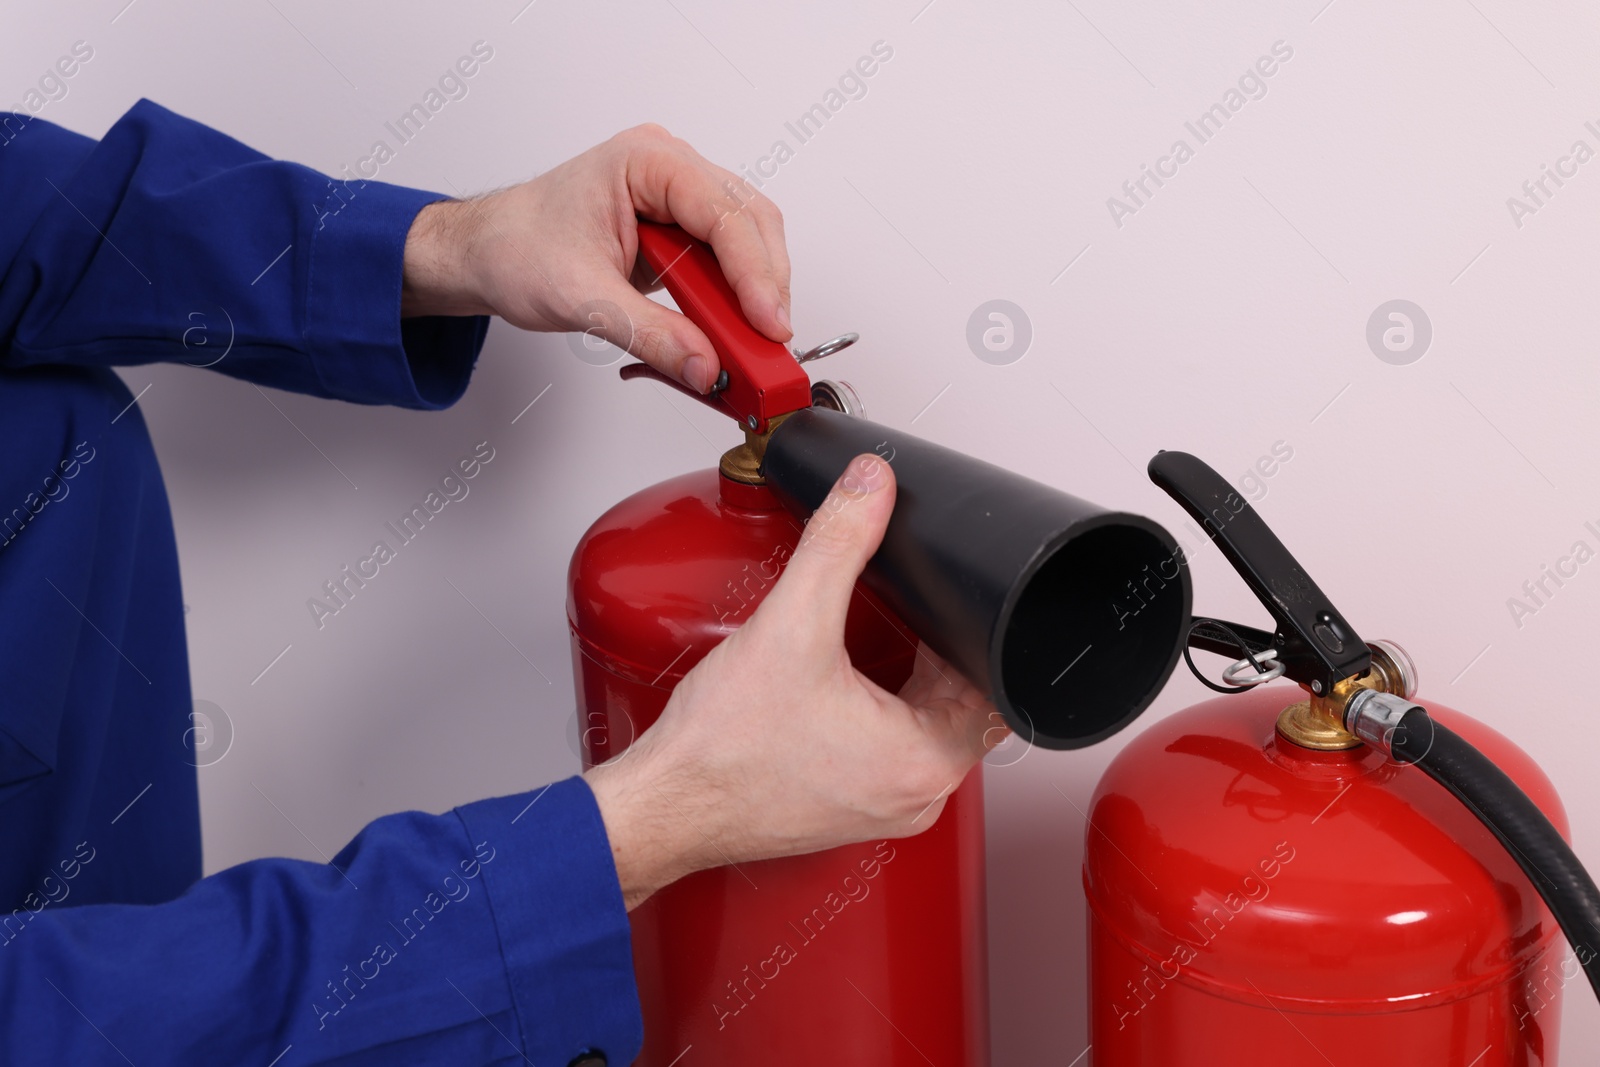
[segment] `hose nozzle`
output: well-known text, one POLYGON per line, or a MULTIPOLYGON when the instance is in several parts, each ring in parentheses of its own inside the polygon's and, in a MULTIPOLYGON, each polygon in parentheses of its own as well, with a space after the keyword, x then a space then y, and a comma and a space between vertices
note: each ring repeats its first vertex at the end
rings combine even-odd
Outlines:
POLYGON ((1392 754, 1394 737, 1406 715, 1413 710, 1424 710, 1408 697, 1372 689, 1362 689, 1351 697, 1345 709, 1344 728, 1363 741, 1387 754, 1392 754))

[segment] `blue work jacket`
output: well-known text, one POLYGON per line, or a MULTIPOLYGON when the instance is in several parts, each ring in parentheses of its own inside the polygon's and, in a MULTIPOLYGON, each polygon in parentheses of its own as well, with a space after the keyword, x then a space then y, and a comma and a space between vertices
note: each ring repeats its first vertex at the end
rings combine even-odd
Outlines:
POLYGON ((136 401, 109 367, 162 361, 207 362, 182 340, 194 308, 226 307, 234 323, 234 347, 211 370, 268 386, 353 402, 439 409, 463 393, 488 326, 483 318, 400 319, 403 243, 417 211, 440 196, 372 181, 340 180, 267 157, 220 133, 143 100, 97 142, 27 115, 0 115, 0 1011, 0 1064, 237 1065, 530 1063, 558 1067, 589 1053, 629 1064, 642 1042, 626 914, 601 816, 581 778, 435 815, 405 812, 373 821, 327 865, 268 858, 203 878, 181 591, 172 523, 156 458, 136 401))

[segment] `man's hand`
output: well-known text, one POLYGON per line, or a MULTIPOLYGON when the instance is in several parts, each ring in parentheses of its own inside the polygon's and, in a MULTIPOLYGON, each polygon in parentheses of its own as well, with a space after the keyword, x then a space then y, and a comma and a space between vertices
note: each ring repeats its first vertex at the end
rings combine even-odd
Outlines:
POLYGON ((856 579, 880 542, 897 492, 890 466, 873 455, 859 456, 812 518, 785 572, 747 623, 718 646, 678 684, 660 718, 622 757, 586 772, 607 828, 627 905, 630 909, 663 885, 705 867, 804 853, 860 841, 913 835, 930 827, 971 767, 1006 736, 991 702, 955 671, 922 648, 914 672, 897 697, 853 669, 843 645, 844 624, 856 579))
POLYGON ((744 180, 713 164, 658 126, 633 128, 528 182, 471 200, 438 202, 421 210, 408 234, 404 266, 403 316, 496 314, 522 329, 549 331, 594 331, 701 393, 708 390, 721 370, 709 339, 686 318, 641 295, 658 283, 637 265, 637 217, 675 223, 712 246, 750 324, 775 341, 789 341, 789 266, 780 211, 744 180))

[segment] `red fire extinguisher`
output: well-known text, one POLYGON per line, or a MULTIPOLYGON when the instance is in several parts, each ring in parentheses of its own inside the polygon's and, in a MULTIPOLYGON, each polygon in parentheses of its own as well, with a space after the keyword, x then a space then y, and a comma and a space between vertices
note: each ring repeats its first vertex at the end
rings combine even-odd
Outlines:
MULTIPOLYGON (((1151 703, 1178 660, 1190 604, 1188 573, 1168 567, 1178 550, 1172 536, 1146 517, 1117 513, 861 417, 859 401, 844 383, 810 382, 800 363, 849 342, 845 338, 798 357, 757 333, 746 321, 709 248, 673 227, 640 222, 640 252, 683 310, 714 343, 724 371, 710 397, 688 394, 735 419, 746 436, 714 469, 684 475, 635 494, 598 518, 571 558, 568 610, 586 763, 627 758, 627 746, 657 719, 677 681, 757 608, 797 544, 803 522, 856 454, 875 451, 897 472, 897 500, 880 548, 868 565, 846 621, 846 648, 855 667, 892 692, 909 677, 920 638, 992 697, 1010 727, 1034 743, 1060 749, 1090 744, 1120 728, 1151 703), (1117 616, 1105 610, 1128 570, 1142 571, 1167 594, 1148 609, 1117 616), (1115 670, 1072 670, 1091 646, 1115 670)), ((952 793, 934 827, 915 837, 699 872, 655 894, 632 914, 634 957, 646 1032, 640 1064, 892 1067, 981 1067, 989 1063, 982 778, 976 770, 952 793)), ((622 372, 678 387, 640 363, 622 372)))
MULTIPOLYGON (((975 772, 950 797, 937 824, 917 838, 867 843, 811 855, 700 871, 660 891, 632 913, 634 956, 646 1030, 640 1065, 700 1064, 925 1064, 986 1064, 988 1047, 982 780, 975 772)), ((636 493, 602 515, 583 537, 572 557, 568 608, 579 716, 587 764, 625 757, 627 745, 656 720, 676 683, 759 606, 796 546, 804 523, 786 511, 758 469, 774 424, 812 404, 813 387, 794 355, 749 327, 708 249, 675 228, 641 223, 641 252, 681 306, 715 343, 726 376, 710 402, 746 430, 746 443, 725 454, 719 468, 689 473, 636 493)), ((861 589, 848 615, 845 644, 853 664, 876 683, 896 692, 912 671, 917 639, 872 591, 861 589)), ((841 407, 854 402, 848 386, 819 383, 818 398, 841 407)), ((623 375, 668 381, 636 363, 623 375)))
POLYGON ((1198 617, 1191 624, 1188 646, 1239 658, 1211 688, 1230 693, 1173 715, 1145 731, 1113 760, 1095 792, 1086 829, 1084 881, 1089 907, 1091 1058, 1100 1067, 1189 1067, 1262 1063, 1278 1067, 1549 1067, 1556 1063, 1563 987, 1586 976, 1594 983, 1600 895, 1567 846, 1565 813, 1551 784, 1527 755, 1493 730, 1445 707, 1416 704, 1416 669, 1392 642, 1364 642, 1257 515, 1217 474, 1191 455, 1166 451, 1150 462, 1150 476, 1201 524, 1274 617, 1273 632, 1198 617))

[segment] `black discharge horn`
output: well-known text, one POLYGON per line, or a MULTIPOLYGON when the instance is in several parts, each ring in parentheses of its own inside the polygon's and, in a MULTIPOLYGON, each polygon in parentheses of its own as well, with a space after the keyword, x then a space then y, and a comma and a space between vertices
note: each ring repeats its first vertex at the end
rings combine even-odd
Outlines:
POLYGON ((990 464, 864 419, 815 407, 794 412, 770 434, 761 471, 787 509, 802 519, 817 509, 856 454, 877 453, 897 475, 898 500, 881 545, 862 578, 930 647, 985 690, 1017 735, 1044 748, 1083 748, 1115 733, 1143 711, 1161 690, 1178 660, 1189 627, 1192 586, 1176 540, 1159 524, 1139 515, 1111 511, 990 464))

